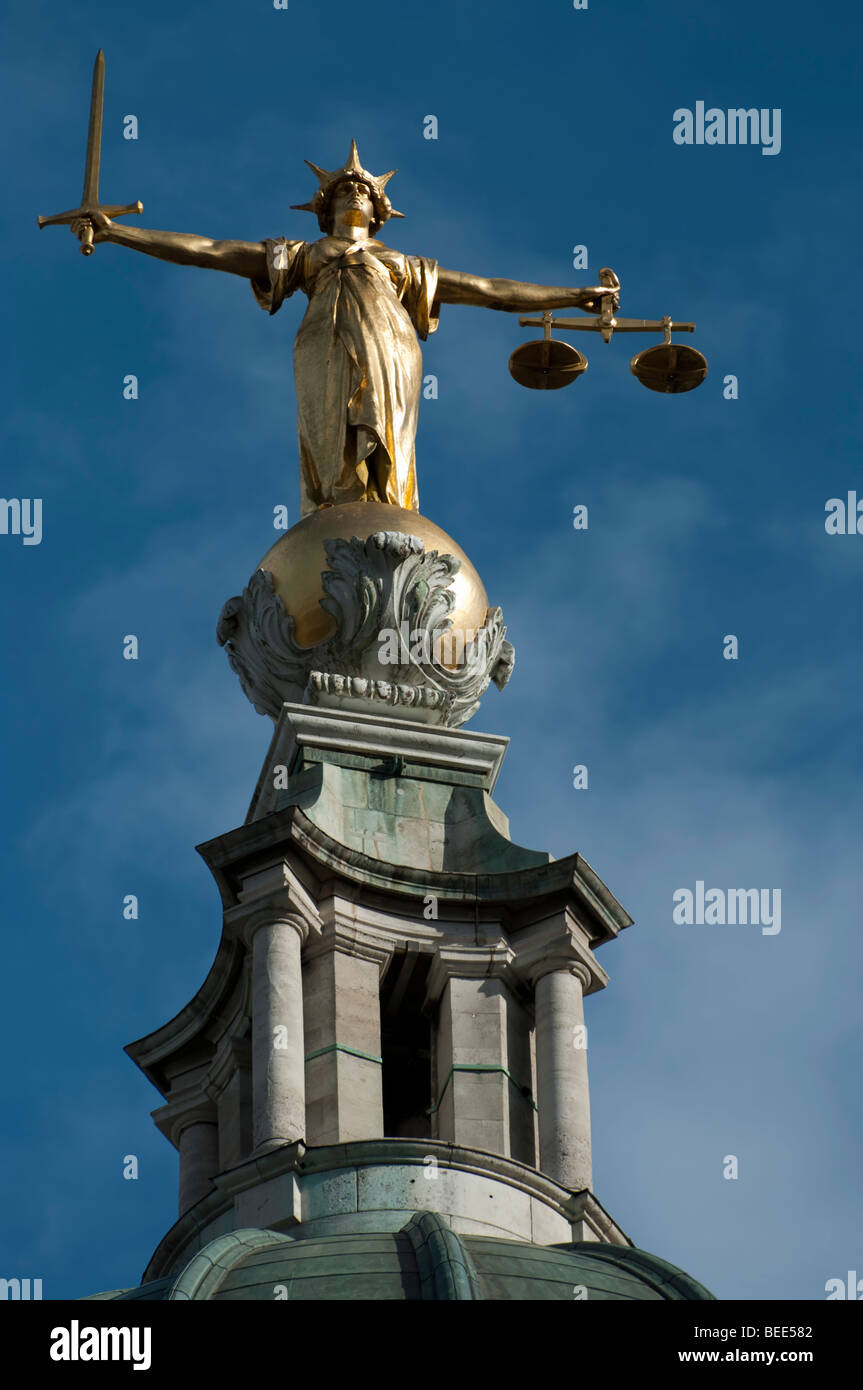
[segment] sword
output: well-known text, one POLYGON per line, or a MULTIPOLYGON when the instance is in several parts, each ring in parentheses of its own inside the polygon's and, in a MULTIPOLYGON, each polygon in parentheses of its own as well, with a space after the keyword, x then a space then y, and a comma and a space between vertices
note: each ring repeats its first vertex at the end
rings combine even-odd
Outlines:
MULTIPOLYGON (((124 206, 99 204, 99 182, 105 67, 104 53, 100 48, 94 64, 84 180, 81 204, 78 208, 49 217, 39 216, 37 220, 40 228, 52 225, 66 225, 88 218, 95 212, 100 212, 112 218, 120 215, 143 212, 143 205, 140 201, 124 206)), ((80 234, 82 255, 89 256, 94 248, 94 228, 89 224, 80 234)))

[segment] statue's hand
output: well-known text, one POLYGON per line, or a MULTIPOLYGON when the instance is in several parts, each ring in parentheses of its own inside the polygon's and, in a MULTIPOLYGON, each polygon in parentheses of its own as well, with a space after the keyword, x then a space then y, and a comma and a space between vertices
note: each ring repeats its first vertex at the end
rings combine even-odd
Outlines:
POLYGON ((102 242, 110 239, 110 232, 114 225, 110 218, 105 214, 99 211, 95 211, 87 217, 78 219, 71 224, 72 233, 82 240, 87 230, 91 228, 93 233, 92 239, 94 243, 102 242))
MULTIPOLYGON (((591 287, 582 291, 579 306, 588 312, 600 315, 604 307, 604 301, 612 291, 608 289, 602 289, 591 287)), ((620 298, 618 293, 614 291, 612 299, 612 311, 616 312, 620 304, 620 298)))
POLYGON ((600 314, 605 306, 603 302, 611 295, 612 312, 616 312, 620 304, 620 297, 619 292, 621 288, 619 279, 615 272, 609 268, 600 268, 599 274, 600 282, 600 287, 589 287, 582 291, 581 307, 590 312, 600 314))

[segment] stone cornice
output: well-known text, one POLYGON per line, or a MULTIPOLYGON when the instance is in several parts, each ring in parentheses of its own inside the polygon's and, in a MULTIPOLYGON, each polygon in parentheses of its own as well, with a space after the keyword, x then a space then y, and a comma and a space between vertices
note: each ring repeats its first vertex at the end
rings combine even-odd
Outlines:
POLYGON ((212 1021, 218 1018, 226 1006, 242 969, 245 950, 239 941, 227 939, 223 934, 214 962, 203 984, 187 1005, 172 1019, 148 1035, 127 1045, 124 1050, 163 1095, 168 1094, 168 1083, 161 1064, 199 1037, 212 1021))
POLYGON ((290 807, 290 835, 294 843, 311 859, 350 881, 414 897, 436 896, 440 902, 485 904, 505 907, 514 929, 531 924, 538 917, 547 918, 554 909, 572 903, 574 911, 580 908, 594 946, 606 943, 633 922, 579 854, 529 868, 493 873, 469 873, 417 869, 403 865, 382 865, 378 860, 339 844, 317 826, 299 808, 290 807), (602 885, 602 897, 594 890, 602 885))
POLYGON ((491 874, 472 874, 386 864, 340 844, 311 821, 299 807, 292 806, 198 847, 218 882, 226 909, 226 928, 246 909, 249 891, 287 892, 294 911, 302 912, 312 931, 316 930, 316 908, 304 882, 310 871, 371 889, 378 894, 416 901, 434 895, 440 904, 497 908, 514 941, 534 924, 567 909, 580 924, 592 950, 612 939, 633 921, 579 853, 543 865, 491 874), (309 865, 303 876, 300 859, 309 865))
POLYGON ((291 773, 304 747, 360 754, 378 759, 398 757, 410 762, 450 770, 455 774, 473 773, 482 777, 485 790, 493 791, 509 742, 506 737, 442 728, 430 729, 429 724, 382 716, 359 713, 347 715, 338 710, 312 706, 286 703, 282 709, 247 816, 246 824, 272 813, 276 798, 272 775, 273 764, 284 765, 291 773))
POLYGON ((298 906, 313 914, 318 877, 312 872, 308 857, 299 854, 293 842, 291 828, 296 808, 291 806, 269 816, 263 821, 238 827, 196 847, 216 881, 226 913, 241 903, 241 895, 254 886, 248 881, 271 872, 275 873, 270 883, 270 891, 278 891, 279 887, 290 885, 297 895, 298 906))

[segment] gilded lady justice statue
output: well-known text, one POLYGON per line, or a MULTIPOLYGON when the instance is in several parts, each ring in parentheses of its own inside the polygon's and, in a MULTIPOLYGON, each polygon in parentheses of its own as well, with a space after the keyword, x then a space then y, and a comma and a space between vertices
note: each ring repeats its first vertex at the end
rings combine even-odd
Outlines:
POLYGON ((274 315, 289 297, 301 289, 309 303, 295 339, 294 364, 297 400, 302 516, 320 507, 362 499, 418 510, 415 441, 423 362, 418 342, 436 330, 441 304, 463 304, 513 312, 571 307, 597 312, 609 286, 586 288, 549 287, 446 270, 430 258, 402 254, 376 238, 389 218, 404 216, 393 209, 384 189, 396 170, 377 177, 362 167, 354 141, 345 167, 331 172, 307 161, 320 182, 312 201, 294 208, 315 213, 323 236, 316 241, 269 239, 259 242, 224 240, 119 225, 101 211, 71 224, 79 238, 92 230, 94 242, 111 242, 173 263, 223 271, 248 278, 259 305, 274 315))
POLYGON ((500 608, 490 608, 481 579, 458 544, 418 510, 415 445, 423 362, 418 343, 437 328, 441 304, 478 306, 513 312, 571 307, 602 314, 601 324, 610 323, 620 283, 611 271, 600 271, 601 285, 588 288, 550 287, 447 270, 430 258, 402 254, 379 241, 377 234, 395 212, 385 190, 394 171, 377 177, 362 166, 355 141, 346 164, 333 172, 309 163, 320 183, 311 201, 296 208, 316 215, 323 236, 316 240, 225 240, 119 225, 114 217, 143 211, 141 203, 112 207, 99 202, 104 55, 99 52, 94 68, 84 186, 79 208, 40 220, 38 225, 69 225, 88 256, 96 243, 109 242, 178 264, 228 272, 248 279, 259 305, 273 315, 299 289, 309 300, 294 347, 302 519, 267 552, 242 595, 226 602, 217 634, 257 711, 278 719, 286 700, 375 713, 383 704, 392 715, 455 728, 471 716, 490 680, 503 687, 514 664, 500 608), (408 626, 431 641, 384 651, 384 636, 408 626), (445 649, 444 637, 467 632, 469 644, 445 649))

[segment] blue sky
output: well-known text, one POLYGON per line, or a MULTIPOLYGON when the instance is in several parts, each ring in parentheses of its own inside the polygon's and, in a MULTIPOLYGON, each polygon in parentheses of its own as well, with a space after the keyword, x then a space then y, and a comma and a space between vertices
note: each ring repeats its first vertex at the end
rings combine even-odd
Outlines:
POLYGON ((121 1050, 171 1017, 199 987, 219 942, 219 895, 193 846, 242 822, 269 739, 215 643, 216 616, 272 543, 275 504, 299 519, 292 348, 301 302, 268 319, 240 279, 173 267, 106 245, 85 261, 66 229, 37 230, 35 218, 73 205, 80 191, 91 66, 100 45, 108 57, 101 191, 106 201, 144 201, 143 225, 242 238, 318 236, 312 217, 289 211, 315 188, 302 159, 337 168, 355 136, 367 167, 399 170, 388 191, 407 218, 384 229, 388 243, 457 269, 553 284, 592 283, 603 264, 620 274, 625 315, 693 319, 712 369, 702 389, 676 399, 645 392, 628 373, 628 356, 649 339, 577 340, 592 362, 584 380, 562 393, 525 392, 506 373, 508 354, 530 335, 513 316, 446 306, 424 362, 440 378, 439 400, 423 402, 417 445, 421 509, 465 547, 506 619, 518 662, 509 688, 490 691, 470 727, 513 739, 496 795, 520 844, 587 857, 637 923, 599 955, 612 983, 588 1002, 596 1194, 639 1245, 681 1265, 723 1298, 823 1299, 825 1281, 861 1266, 860 823, 863 536, 826 536, 824 502, 861 486, 858 358, 860 122, 853 63, 863 37, 854 8, 793 3, 565 3, 313 4, 209 3, 63 6, 24 0, 8 5, 2 69, 6 99, 2 261, 7 312, 2 496, 43 498, 43 543, 0 535, 4 717, 1 723, 4 1106, 0 1275, 43 1278, 46 1298, 134 1284, 176 1209, 176 1155, 148 1118, 160 1098, 121 1050), (781 888, 782 931, 674 925, 671 895, 701 879, 711 886, 781 888), (782 150, 675 145, 672 112, 696 104, 782 109, 782 150), (590 790, 572 790, 573 764, 588 764, 590 790), (140 637, 140 661, 122 660, 124 634, 140 637), (140 920, 122 920, 124 894, 140 896, 140 920), (122 1180, 124 1154, 140 1156, 140 1180, 122 1180), (589 531, 572 531, 574 504, 589 505, 589 531), (724 634, 739 636, 739 661, 722 659, 724 634), (589 271, 572 270, 573 245, 588 246, 589 271), (125 374, 139 376, 139 400, 122 399, 125 374), (139 140, 121 138, 126 114, 138 115, 139 140), (739 1156, 739 1180, 722 1179, 726 1154, 739 1156), (727 373, 739 377, 739 400, 722 398, 727 373), (439 140, 423 139, 425 115, 439 117, 439 140))

